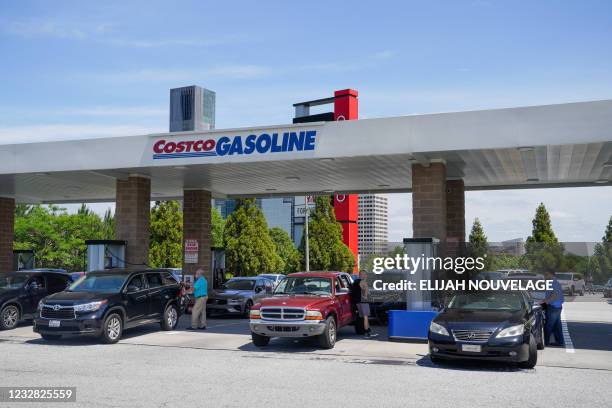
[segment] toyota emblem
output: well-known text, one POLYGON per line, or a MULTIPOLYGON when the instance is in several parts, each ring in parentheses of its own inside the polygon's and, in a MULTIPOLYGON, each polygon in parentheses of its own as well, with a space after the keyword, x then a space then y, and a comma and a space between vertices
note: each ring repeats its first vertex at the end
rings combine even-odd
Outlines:
POLYGON ((53 306, 53 310, 55 311, 59 311, 60 309, 60 305, 57 305, 57 304, 53 306))
POLYGON ((475 336, 476 335, 472 332, 468 334, 468 339, 473 339, 475 336))

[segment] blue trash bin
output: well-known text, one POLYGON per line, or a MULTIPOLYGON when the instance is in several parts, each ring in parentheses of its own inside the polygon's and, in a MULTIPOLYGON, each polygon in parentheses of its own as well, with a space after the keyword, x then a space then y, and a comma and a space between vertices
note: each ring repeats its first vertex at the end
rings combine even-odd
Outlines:
POLYGON ((388 338, 391 340, 397 339, 410 340, 427 340, 429 327, 432 320, 437 316, 438 312, 436 311, 420 311, 398 310, 390 310, 388 313, 388 338))

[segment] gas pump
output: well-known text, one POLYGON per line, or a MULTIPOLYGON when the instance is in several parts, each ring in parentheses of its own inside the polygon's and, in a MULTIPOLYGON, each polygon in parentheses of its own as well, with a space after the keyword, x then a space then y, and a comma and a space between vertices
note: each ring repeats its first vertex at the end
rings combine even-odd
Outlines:
POLYGON ((120 240, 88 240, 84 243, 87 245, 87 272, 116 268, 125 268, 125 253, 126 241, 120 240))
POLYGON ((35 268, 35 257, 34 250, 30 249, 25 249, 21 250, 13 250, 13 270, 29 270, 35 268))

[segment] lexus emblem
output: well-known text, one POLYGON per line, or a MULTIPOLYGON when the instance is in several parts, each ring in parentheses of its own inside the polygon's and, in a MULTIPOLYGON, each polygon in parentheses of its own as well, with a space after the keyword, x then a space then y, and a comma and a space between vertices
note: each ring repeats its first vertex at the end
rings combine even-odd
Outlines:
POLYGON ((55 311, 59 311, 60 309, 60 305, 57 305, 57 304, 53 306, 53 310, 55 311))

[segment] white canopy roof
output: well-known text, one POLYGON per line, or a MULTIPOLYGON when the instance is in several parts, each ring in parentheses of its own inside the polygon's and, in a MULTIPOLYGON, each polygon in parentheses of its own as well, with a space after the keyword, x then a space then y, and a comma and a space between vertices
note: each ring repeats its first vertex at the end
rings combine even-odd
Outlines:
POLYGON ((115 197, 115 180, 135 174, 151 177, 153 199, 181 197, 183 189, 204 189, 212 191, 215 197, 286 195, 306 193, 353 192, 403 192, 411 190, 411 163, 447 162, 447 178, 463 178, 467 190, 515 188, 609 185, 612 178, 612 100, 452 113, 431 114, 351 121, 219 130, 208 132, 189 132, 47 142, 0 145, 0 196, 15 197, 19 203, 52 202, 113 201, 115 197), (279 150, 283 133, 315 132, 313 150, 248 153, 245 143, 249 135, 278 134, 279 150), (154 147, 174 143, 212 140, 228 148, 237 135, 242 142, 235 154, 194 153, 188 155, 156 153, 154 147))

